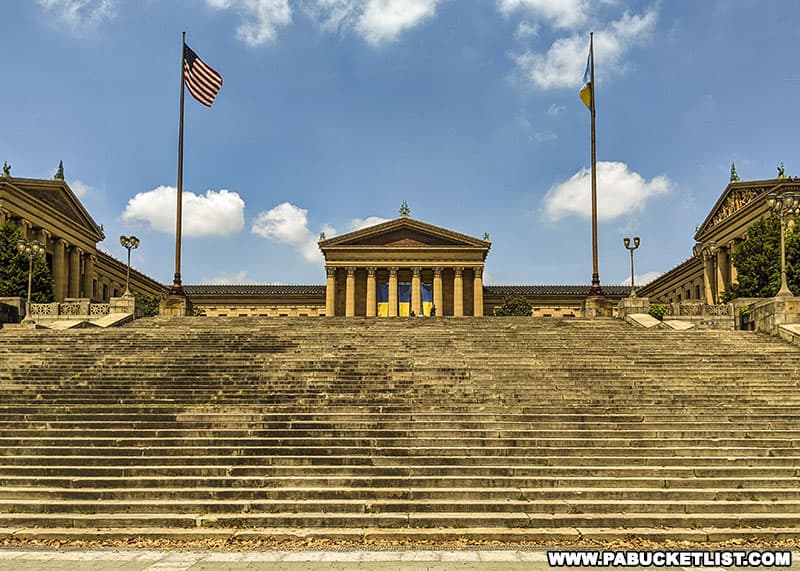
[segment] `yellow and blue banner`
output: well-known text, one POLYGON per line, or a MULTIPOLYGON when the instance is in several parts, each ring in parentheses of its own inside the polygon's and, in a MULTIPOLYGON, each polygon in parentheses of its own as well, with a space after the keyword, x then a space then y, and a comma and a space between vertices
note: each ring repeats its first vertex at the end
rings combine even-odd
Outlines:
POLYGON ((379 283, 377 286, 377 317, 388 317, 389 283, 379 283))
POLYGON ((433 304, 432 293, 432 284, 425 284, 421 284, 422 292, 421 290, 422 298, 422 309, 423 315, 427 316, 431 316, 431 308, 433 304))
POLYGON ((405 317, 410 315, 411 303, 411 282, 399 282, 398 287, 399 315, 405 317))
POLYGON ((590 53, 587 58, 587 62, 583 80, 583 86, 579 93, 580 98, 587 108, 591 110, 592 107, 593 87, 591 82, 590 69, 592 54, 590 48, 590 53))

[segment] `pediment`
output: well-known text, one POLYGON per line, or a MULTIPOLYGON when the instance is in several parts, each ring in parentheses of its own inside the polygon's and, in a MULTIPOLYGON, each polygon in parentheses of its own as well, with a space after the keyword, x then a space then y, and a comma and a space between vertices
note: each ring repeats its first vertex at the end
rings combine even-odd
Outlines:
POLYGON ((788 184, 796 186, 797 182, 787 178, 758 181, 751 181, 730 183, 715 204, 704 221, 698 228, 695 235, 695 240, 700 240, 713 229, 735 215, 755 201, 763 198, 767 193, 779 191, 780 187, 788 184))
POLYGON ((13 189, 32 198, 37 202, 46 206, 62 215, 83 229, 90 235, 100 240, 105 239, 102 231, 82 205, 77 197, 64 181, 49 181, 45 180, 12 178, 7 180, 13 189))
POLYGON ((443 228, 409 218, 400 218, 329 239, 320 241, 319 246, 324 250, 330 247, 371 246, 404 248, 413 247, 461 247, 490 249, 490 242, 462 234, 443 228))

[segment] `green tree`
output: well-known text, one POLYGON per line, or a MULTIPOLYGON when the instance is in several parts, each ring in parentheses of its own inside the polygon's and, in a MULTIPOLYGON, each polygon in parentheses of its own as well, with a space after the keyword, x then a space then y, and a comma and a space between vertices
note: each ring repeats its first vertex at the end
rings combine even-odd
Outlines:
POLYGON ((513 296, 505 297, 502 305, 495 309, 495 316, 530 316, 532 311, 532 306, 525 297, 519 295, 517 296, 513 296))
MULTIPOLYGON (((781 280, 780 245, 780 220, 774 216, 761 219, 749 227, 745 235, 745 239, 738 251, 731 257, 737 269, 737 281, 725 293, 725 299, 729 300, 738 297, 773 297, 780 288, 781 280)), ((787 230, 785 237, 786 249, 787 283, 794 294, 800 293, 800 236, 797 231, 787 230)))
POLYGON ((144 316, 147 317, 155 316, 159 315, 160 303, 164 297, 163 295, 155 294, 151 295, 139 292, 135 292, 134 295, 137 300, 137 303, 144 307, 144 316))
MULTIPOLYGON (((18 297, 27 298, 29 259, 18 252, 17 241, 23 237, 17 227, 12 222, 6 221, 0 228, 0 297, 18 297)), ((31 299, 33 303, 48 303, 54 300, 53 281, 44 257, 34 259, 32 275, 32 292, 31 299)))

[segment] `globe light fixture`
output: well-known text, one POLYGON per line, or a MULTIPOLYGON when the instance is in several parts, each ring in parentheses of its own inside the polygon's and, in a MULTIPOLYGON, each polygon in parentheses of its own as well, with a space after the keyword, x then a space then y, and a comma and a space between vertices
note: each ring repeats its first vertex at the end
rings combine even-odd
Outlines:
POLYGON ((124 235, 120 236, 120 244, 127 249, 127 261, 126 284, 126 288, 123 297, 129 297, 132 295, 129 288, 131 261, 131 250, 138 248, 140 241, 136 236, 125 236, 124 235))
POLYGON ((640 237, 636 236, 633 239, 633 246, 631 246, 631 239, 628 237, 623 237, 624 247, 630 251, 631 267, 631 288, 630 297, 636 297, 634 279, 634 252, 640 245, 640 237))
POLYGON ((780 223, 780 227, 781 277, 781 286, 775 297, 792 297, 793 295, 787 284, 785 248, 785 222, 787 217, 792 216, 796 216, 800 214, 800 195, 790 192, 786 192, 781 194, 772 193, 767 196, 766 201, 768 207, 771 212, 779 217, 780 223))

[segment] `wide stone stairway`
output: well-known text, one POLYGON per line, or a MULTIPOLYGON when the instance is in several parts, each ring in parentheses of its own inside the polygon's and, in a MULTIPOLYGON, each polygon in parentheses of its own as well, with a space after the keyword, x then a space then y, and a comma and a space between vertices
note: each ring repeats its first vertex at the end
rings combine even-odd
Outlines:
POLYGON ((500 318, 375 319, 353 318, 150 318, 114 330, 0 331, 0 536, 80 538, 146 536, 187 537, 330 537, 354 540, 401 539, 567 540, 636 537, 704 539, 800 537, 800 352, 797 347, 748 332, 641 330, 615 320, 500 318))

